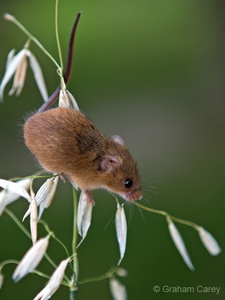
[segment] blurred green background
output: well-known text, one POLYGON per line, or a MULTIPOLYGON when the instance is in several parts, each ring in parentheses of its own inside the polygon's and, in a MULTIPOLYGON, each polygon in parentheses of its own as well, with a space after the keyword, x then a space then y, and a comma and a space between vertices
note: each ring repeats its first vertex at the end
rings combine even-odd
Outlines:
MULTIPOLYGON (((60 1, 60 38, 65 58, 72 23, 78 11, 83 11, 76 38, 75 59, 69 89, 75 96, 82 111, 93 120, 101 131, 107 135, 118 134, 123 137, 138 163, 143 183, 144 195, 142 202, 156 208, 165 210, 173 215, 202 225, 216 237, 223 250, 225 246, 224 238, 225 152, 225 105, 224 101, 225 87, 224 81, 225 75, 225 1, 196 1, 118 0, 60 1)), ((127 286, 129 299, 225 299, 225 266, 224 251, 217 257, 211 257, 201 243, 196 232, 192 229, 178 224, 196 269, 193 273, 184 264, 169 235, 166 222, 162 216, 140 211, 129 203, 125 205, 128 221, 128 241, 126 254, 121 266, 128 270, 128 277, 120 280, 127 286), (221 287, 220 294, 206 293, 153 293, 154 285, 192 287, 196 290, 197 286, 221 287)), ((25 116, 39 107, 42 101, 30 70, 29 69, 25 87, 19 98, 7 96, 11 83, 6 88, 4 101, 0 106, 0 178, 31 175, 38 170, 37 164, 23 144, 22 127, 25 116)), ((99 191, 95 193, 95 204, 92 225, 86 239, 79 250, 80 279, 105 273, 117 261, 119 256, 114 226, 115 201, 107 192, 99 191)), ((0 0, 0 15, 6 12, 14 14, 43 44, 58 60, 54 29, 54 1, 0 0)), ((70 248, 72 230, 72 196, 70 184, 61 182, 54 201, 43 217, 55 233, 70 248)), ((0 260, 11 258, 20 259, 31 244, 5 213, 0 219, 0 260)), ((43 287, 46 280, 31 274, 15 285, 10 278, 15 267, 11 265, 4 268, 5 281, 0 294, 0 299, 32 299, 43 287)), ((0 18, 0 77, 3 77, 7 53, 14 47, 18 52, 26 42, 26 37, 16 26, 0 18)), ((106 300, 111 299, 107 280, 80 286, 79 299, 106 300)), ((59 84, 53 63, 32 43, 31 48, 42 66, 49 93, 59 84)), ((58 262, 66 256, 61 248, 52 240, 48 252, 58 262)), ((22 199, 9 206, 20 219, 27 209, 27 202, 22 199)), ((61 287, 51 299, 69 299, 67 288, 61 287)), ((53 271, 43 260, 39 269, 49 273, 53 271)), ((40 237, 46 233, 40 228, 40 237)), ((24 224, 29 225, 27 219, 24 224)))

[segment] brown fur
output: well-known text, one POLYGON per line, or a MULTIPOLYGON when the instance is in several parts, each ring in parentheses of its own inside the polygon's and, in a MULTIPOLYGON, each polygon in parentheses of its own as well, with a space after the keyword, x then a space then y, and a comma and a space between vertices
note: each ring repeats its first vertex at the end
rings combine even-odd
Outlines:
POLYGON ((66 175, 70 180, 78 185, 83 190, 91 190, 99 188, 106 188, 120 195, 129 200, 136 200, 141 198, 141 188, 137 168, 126 146, 119 143, 102 135, 91 121, 85 115, 78 111, 67 108, 56 108, 35 115, 29 118, 24 125, 24 138, 27 146, 46 170, 55 173, 61 173, 66 175), (129 189, 124 186, 126 179, 131 179, 134 183, 129 189))

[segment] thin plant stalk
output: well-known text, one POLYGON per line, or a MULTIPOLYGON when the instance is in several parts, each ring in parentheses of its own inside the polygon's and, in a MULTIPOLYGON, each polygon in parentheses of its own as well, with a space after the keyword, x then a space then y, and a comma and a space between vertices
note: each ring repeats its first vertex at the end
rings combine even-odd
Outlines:
POLYGON ((0 267, 0 274, 2 270, 5 265, 10 264, 19 264, 19 261, 12 259, 8 259, 6 260, 1 262, 0 267))
MULTIPOLYGON (((66 247, 61 240, 57 238, 55 234, 53 232, 52 237, 53 238, 64 248, 64 249, 66 253, 67 257, 68 257, 70 256, 68 251, 66 247)), ((49 227, 47 223, 43 220, 41 220, 43 219, 39 220, 39 224, 40 222, 45 228, 45 229, 48 233, 52 233, 52 232, 49 227)))
MULTIPOLYGON (((5 208, 5 211, 18 226, 25 234, 25 235, 31 239, 31 236, 29 232, 17 217, 7 208, 5 208)), ((57 267, 57 266, 47 253, 45 253, 45 257, 51 265, 55 268, 57 267)))
POLYGON ((115 272, 118 268, 118 266, 110 268, 107 272, 101 275, 89 278, 79 281, 79 284, 83 284, 93 282, 95 282, 107 279, 107 278, 111 278, 114 274, 115 272))
POLYGON ((31 236, 29 232, 17 217, 7 208, 5 208, 5 211, 18 226, 25 234, 25 235, 31 239, 31 236))
POLYGON ((58 20, 59 20, 58 15, 58 0, 56 0, 55 13, 55 24, 56 38, 58 51, 59 57, 61 68, 61 73, 63 73, 63 64, 62 53, 60 43, 59 35, 59 31, 58 20))
MULTIPOLYGON (((45 228, 45 229, 47 232, 52 234, 52 238, 56 240, 63 248, 65 250, 66 254, 69 257, 70 256, 68 251, 66 247, 61 240, 57 238, 55 234, 53 233, 52 232, 49 227, 47 223, 43 220, 39 220, 39 224, 40 222, 45 228)), ((70 282, 69 278, 65 275, 64 277, 67 282, 70 282)), ((55 268, 57 267, 55 264, 55 268)), ((67 285, 68 287, 68 284, 67 285)))
POLYGON ((72 30, 70 36, 67 59, 65 72, 63 77, 64 81, 64 83, 61 77, 61 83, 57 88, 52 94, 49 98, 47 102, 46 102, 39 108, 38 113, 45 111, 53 105, 58 98, 61 88, 61 84, 63 83, 66 85, 69 81, 70 76, 72 68, 73 57, 73 53, 75 38, 77 27, 81 14, 81 12, 80 11, 77 15, 77 16, 73 25, 72 30))
POLYGON ((77 222, 77 210, 78 202, 77 193, 73 187, 73 201, 74 207, 73 226, 73 231, 72 248, 72 252, 74 256, 73 262, 73 266, 74 276, 73 281, 70 288, 70 300, 76 300, 77 296, 77 289, 79 274, 79 266, 77 250, 77 241, 78 237, 77 222))
POLYGON ((7 20, 12 22, 26 34, 41 50, 50 58, 57 67, 59 69, 61 68, 59 64, 57 62, 52 56, 44 47, 38 40, 38 39, 33 36, 17 19, 13 16, 9 14, 4 14, 4 18, 7 20))
POLYGON ((147 207, 137 202, 134 202, 135 205, 145 210, 153 213, 160 214, 166 217, 168 217, 178 223, 184 224, 188 226, 195 228, 193 229, 199 230, 200 226, 199 226, 196 224, 192 222, 188 221, 172 216, 165 211, 161 210, 153 209, 154 208, 147 207))

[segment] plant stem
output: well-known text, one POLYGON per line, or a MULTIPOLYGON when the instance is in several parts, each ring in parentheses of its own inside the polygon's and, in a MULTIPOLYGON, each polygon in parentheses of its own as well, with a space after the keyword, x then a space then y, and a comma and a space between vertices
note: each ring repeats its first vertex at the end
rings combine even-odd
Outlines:
POLYGON ((112 277, 115 272, 118 268, 117 266, 115 267, 113 267, 108 271, 104 274, 94 277, 85 279, 80 281, 79 284, 83 284, 93 282, 99 281, 112 277))
MULTIPOLYGON (((54 233, 54 232, 51 231, 48 225, 45 221, 41 219, 40 221, 39 219, 39 223, 41 223, 45 228, 48 233, 51 233, 53 239, 55 239, 64 249, 66 253, 67 257, 69 257, 70 256, 68 251, 66 247, 61 240, 56 237, 54 233)), ((65 275, 64 274, 64 278, 68 281, 66 282, 70 282, 69 278, 65 275)), ((53 263, 54 265, 54 263, 48 255, 47 255, 48 257, 48 261, 49 259, 51 260, 51 264, 53 263)), ((55 268, 57 267, 55 264, 55 268)))
POLYGON ((4 18, 7 20, 12 22, 20 28, 35 44, 50 58, 57 67, 59 69, 61 68, 54 58, 52 56, 43 46, 26 28, 13 16, 9 14, 4 14, 4 18))
POLYGON ((44 256, 52 266, 53 266, 56 270, 57 266, 47 253, 46 252, 44 256))
POLYGON ((25 234, 27 236, 31 239, 31 236, 29 232, 17 217, 7 208, 5 208, 5 211, 12 219, 25 234))
POLYGON ((45 229, 48 233, 52 233, 52 238, 56 240, 64 249, 66 253, 67 257, 70 257, 69 253, 66 247, 60 239, 58 238, 57 237, 54 232, 51 231, 48 225, 44 220, 40 219, 39 222, 41 224, 45 227, 45 229))
POLYGON ((76 300, 77 298, 77 290, 74 288, 70 287, 70 300, 76 300))
POLYGON ((192 227, 198 231, 200 228, 201 227, 196 224, 192 222, 185 220, 169 215, 170 218, 174 221, 188 226, 192 227))
POLYGON ((58 51, 59 57, 61 68, 61 77, 63 73, 63 62, 61 49, 59 37, 58 16, 58 0, 56 0, 55 13, 55 24, 56 38, 58 51))
MULTIPOLYGON (((10 181, 17 181, 23 179, 40 179, 44 178, 42 179, 49 178, 54 178, 60 175, 56 174, 57 175, 49 175, 51 174, 47 175, 37 175, 33 174, 35 175, 31 175, 24 177, 16 177, 10 178, 10 181)), ((36 173, 41 173, 39 172, 38 172, 36 173)))
POLYGON ((1 273, 4 266, 8 264, 19 264, 19 261, 12 259, 7 259, 9 260, 2 261, 0 265, 0 273, 1 273))
MULTIPOLYGON (((78 13, 74 23, 72 29, 70 36, 68 51, 68 53, 66 67, 64 75, 64 82, 66 86, 68 84, 72 68, 73 57, 73 53, 75 37, 76 32, 78 23, 81 15, 81 11, 80 13, 78 13)), ((39 108, 38 113, 45 111, 53 105, 58 98, 61 88, 61 84, 60 84, 45 103, 39 108)), ((62 84, 62 79, 61 82, 62 84)))
POLYGON ((77 251, 77 240, 78 236, 77 225, 77 210, 78 202, 77 193, 73 187, 73 202, 74 208, 73 225, 73 229, 72 248, 72 255, 74 255, 73 264, 74 278, 70 288, 70 300, 76 300, 77 298, 77 289, 79 274, 79 265, 77 251))
POLYGON ((75 257, 74 258, 74 262, 73 267, 74 265, 74 270, 76 277, 76 282, 78 282, 79 272, 78 260, 77 253, 77 240, 78 236, 77 225, 77 208, 78 204, 77 193, 73 187, 73 192, 74 208, 74 212, 73 229, 73 237, 72 248, 72 252, 75 257))
MULTIPOLYGON (((25 235, 31 239, 31 236, 29 232, 17 217, 7 208, 5 208, 5 211, 18 226, 25 234, 25 235)), ((57 267, 57 266, 47 253, 45 253, 45 257, 51 265, 55 268, 57 267)))
POLYGON ((192 227, 197 230, 201 227, 196 224, 192 222, 181 219, 173 216, 169 214, 165 211, 155 209, 148 207, 145 206, 139 203, 135 202, 134 203, 135 205, 147 211, 158 214, 164 215, 164 216, 169 218, 175 221, 176 222, 192 227))

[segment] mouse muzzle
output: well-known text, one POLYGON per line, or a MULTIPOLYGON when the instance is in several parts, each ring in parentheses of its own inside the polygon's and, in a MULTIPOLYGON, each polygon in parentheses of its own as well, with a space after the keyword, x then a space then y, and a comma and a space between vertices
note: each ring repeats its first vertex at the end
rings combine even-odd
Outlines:
POLYGON ((123 196, 125 200, 132 201, 141 200, 142 197, 142 193, 140 188, 138 189, 136 189, 128 192, 123 196))

